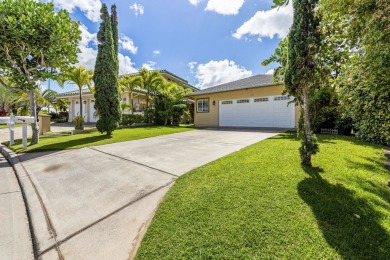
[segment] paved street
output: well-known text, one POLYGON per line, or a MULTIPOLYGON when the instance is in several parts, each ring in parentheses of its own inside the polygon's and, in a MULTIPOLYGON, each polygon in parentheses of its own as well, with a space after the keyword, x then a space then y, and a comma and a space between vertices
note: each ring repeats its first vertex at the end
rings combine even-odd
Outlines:
POLYGON ((30 232, 28 224, 28 220, 21 191, 19 186, 13 169, 4 157, 0 153, 0 259, 33 259, 33 251, 30 232))

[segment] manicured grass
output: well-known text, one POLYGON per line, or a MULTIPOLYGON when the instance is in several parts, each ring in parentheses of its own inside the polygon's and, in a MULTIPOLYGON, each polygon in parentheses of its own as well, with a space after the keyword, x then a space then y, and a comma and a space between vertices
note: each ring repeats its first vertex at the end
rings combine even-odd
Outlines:
POLYGON ((74 135, 61 135, 45 136, 40 138, 39 144, 28 146, 27 150, 23 151, 21 140, 17 140, 11 149, 18 153, 19 152, 32 152, 52 150, 60 150, 80 148, 93 146, 114 143, 145 138, 193 130, 193 128, 183 127, 174 127, 154 126, 149 127, 127 128, 115 130, 112 136, 108 136, 104 134, 101 134, 97 131, 90 133, 74 135))
POLYGON ((164 198, 145 236, 137 255, 137 259, 344 259, 390 259, 390 190, 387 186, 387 180, 390 176, 383 166, 384 159, 382 147, 358 141, 352 138, 326 135, 319 135, 321 152, 313 157, 314 168, 301 168, 297 149, 299 145, 294 133, 285 133, 258 143, 194 170, 180 177, 164 198))
MULTIPOLYGON (((6 124, 0 124, 0 129, 8 128, 10 127, 6 124)), ((14 127, 19 127, 23 125, 20 123, 16 124, 15 123, 14 127)))

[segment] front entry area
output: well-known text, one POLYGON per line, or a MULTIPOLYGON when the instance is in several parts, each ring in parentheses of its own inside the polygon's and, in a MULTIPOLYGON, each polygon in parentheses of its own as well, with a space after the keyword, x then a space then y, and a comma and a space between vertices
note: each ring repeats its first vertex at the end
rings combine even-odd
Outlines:
POLYGON ((292 101, 294 97, 288 96, 266 96, 262 97, 224 100, 219 101, 219 126, 224 127, 265 127, 288 128, 294 128, 295 118, 295 108, 294 104, 288 104, 288 102, 292 101))

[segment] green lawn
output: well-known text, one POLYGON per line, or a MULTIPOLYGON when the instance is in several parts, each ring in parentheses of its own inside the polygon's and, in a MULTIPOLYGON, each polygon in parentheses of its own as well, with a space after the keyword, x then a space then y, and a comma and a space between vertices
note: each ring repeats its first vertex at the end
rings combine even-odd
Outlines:
MULTIPOLYGON (((8 128, 10 127, 6 124, 0 124, 0 129, 8 128)), ((23 125, 20 123, 18 123, 14 125, 14 127, 18 127, 23 125)), ((28 126, 30 125, 29 123, 28 126)))
POLYGON ((298 150, 299 142, 293 133, 285 133, 258 143, 194 170, 179 178, 162 202, 145 236, 137 255, 137 259, 344 259, 390 259, 390 190, 387 186, 387 180, 390 176, 383 166, 383 147, 357 141, 353 138, 325 135, 319 135, 321 152, 313 158, 314 168, 302 168, 299 161, 298 150))
POLYGON ((108 136, 104 134, 101 134, 97 131, 90 133, 74 135, 62 135, 44 136, 40 138, 39 144, 35 145, 29 145, 27 150, 23 151, 21 140, 16 140, 15 145, 11 146, 11 149, 18 153, 18 152, 32 152, 52 150, 60 150, 80 148, 93 146, 114 143, 145 138, 193 130, 194 128, 182 127, 153 126, 149 127, 127 128, 115 130, 112 136, 108 136))

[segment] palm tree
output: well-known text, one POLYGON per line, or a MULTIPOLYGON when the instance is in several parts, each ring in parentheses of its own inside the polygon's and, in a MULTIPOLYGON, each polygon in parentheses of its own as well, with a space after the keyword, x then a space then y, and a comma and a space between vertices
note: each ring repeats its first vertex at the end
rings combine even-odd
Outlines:
POLYGON ((87 86, 89 90, 93 93, 93 88, 92 84, 93 80, 92 81, 93 71, 91 70, 86 70, 86 68, 82 66, 78 66, 80 67, 72 67, 68 72, 63 75, 64 80, 63 80, 59 82, 62 87, 65 82, 68 82, 77 85, 79 89, 80 112, 81 117, 83 115, 82 106, 82 90, 84 86, 87 86))
POLYGON ((156 91, 157 87, 163 84, 165 80, 161 75, 159 71, 149 71, 145 68, 141 68, 139 72, 140 79, 139 80, 140 86, 141 88, 146 90, 147 91, 146 100, 146 108, 149 108, 149 102, 151 92, 154 95, 156 91))
POLYGON ((126 90, 127 90, 130 92, 131 110, 134 111, 133 94, 134 90, 141 85, 142 78, 140 76, 136 76, 124 75, 119 80, 120 91, 123 92, 126 90))

